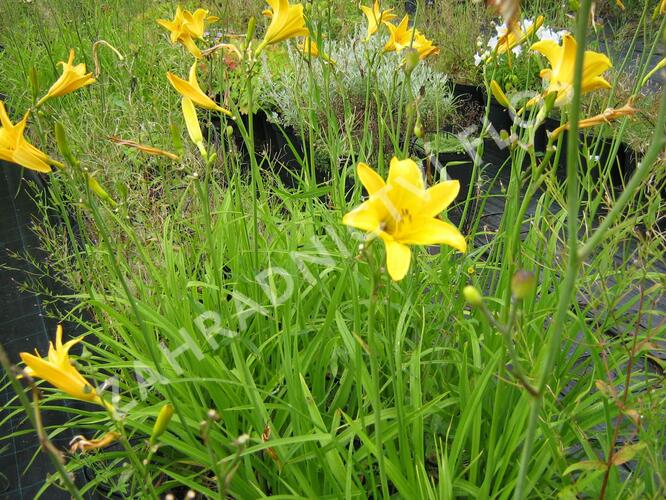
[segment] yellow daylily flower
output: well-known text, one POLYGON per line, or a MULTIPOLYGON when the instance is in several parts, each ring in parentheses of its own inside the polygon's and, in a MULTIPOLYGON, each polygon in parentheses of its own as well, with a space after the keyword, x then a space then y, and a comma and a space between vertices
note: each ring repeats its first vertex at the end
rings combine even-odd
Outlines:
POLYGON ((196 59, 189 71, 189 77, 187 81, 169 72, 167 74, 167 78, 172 85, 182 96, 187 97, 195 104, 204 108, 219 111, 231 117, 231 112, 221 107, 203 92, 198 82, 196 73, 197 67, 196 59))
POLYGON ((290 38, 309 35, 309 31, 305 24, 302 4, 295 4, 291 5, 288 0, 265 0, 271 8, 263 13, 271 19, 263 40, 256 49, 255 54, 259 54, 267 45, 274 44, 290 38))
MULTIPOLYGON (((578 121, 578 128, 580 129, 589 128, 595 126, 605 124, 623 117, 634 116, 638 111, 633 105, 631 98, 622 108, 608 108, 603 113, 578 121)), ((557 128, 550 133, 551 138, 554 140, 564 131, 570 129, 570 124, 567 123, 557 128)))
POLYGON ((194 39, 202 39, 205 31, 205 24, 219 20, 217 16, 208 16, 208 10, 200 8, 193 13, 182 9, 178 5, 173 22, 163 19, 158 19, 157 23, 170 31, 170 39, 172 44, 179 42, 196 58, 202 58, 202 53, 195 43, 194 39))
POLYGON ((360 8, 367 18, 368 24, 366 41, 368 41, 379 29, 382 23, 387 24, 398 16, 392 13, 393 9, 381 10, 379 0, 375 0, 373 8, 361 5, 360 8))
POLYGON ((443 210, 451 204, 458 194, 460 186, 458 181, 445 181, 426 189, 421 171, 412 159, 399 160, 394 156, 390 163, 388 178, 386 182, 370 167, 364 163, 359 163, 357 167, 358 176, 369 194, 369 199, 343 217, 343 224, 368 232, 383 239, 386 249, 387 270, 394 281, 399 281, 405 276, 410 266, 411 252, 409 245, 423 245, 446 244, 462 252, 466 252, 466 240, 455 226, 436 217, 443 210))
POLYGON ((387 27, 389 28, 390 34, 389 39, 385 45, 383 50, 386 52, 395 51, 399 52, 406 48, 411 46, 415 37, 414 29, 409 27, 409 16, 405 15, 397 26, 388 22, 387 27))
POLYGON ((27 111, 22 120, 14 124, 11 123, 5 107, 4 102, 0 100, 0 159, 17 164, 29 169, 44 173, 52 172, 50 165, 63 166, 49 158, 47 155, 32 145, 25 139, 24 132, 29 114, 27 111))
MULTIPOLYGON (((549 83, 545 93, 556 92, 555 106, 560 106, 567 104, 572 98, 575 61, 576 57, 577 43, 573 36, 565 35, 561 46, 551 40, 542 40, 532 45, 531 49, 540 53, 548 59, 551 67, 541 71, 540 76, 549 83)), ((613 66, 610 60, 605 54, 592 51, 585 51, 583 63, 582 88, 582 94, 601 88, 611 88, 611 84, 601 76, 606 71, 613 66)))
POLYGON ((395 51, 400 52, 404 49, 411 47, 417 51, 419 55, 419 59, 422 60, 431 55, 439 54, 439 49, 419 31, 413 28, 409 28, 409 16, 405 15, 401 21, 397 26, 390 23, 386 23, 390 33, 389 39, 385 45, 383 50, 386 52, 395 51))
POLYGON ((304 38, 303 42, 298 44, 299 49, 305 57, 317 57, 323 60, 332 64, 336 63, 325 54, 319 50, 318 44, 309 35, 304 38))
POLYGON ((83 87, 96 82, 91 73, 86 73, 86 67, 84 62, 73 66, 76 51, 72 48, 69 53, 69 58, 67 62, 61 61, 57 63, 63 67, 63 73, 51 87, 45 96, 41 98, 37 104, 37 107, 47 100, 51 98, 65 95, 75 91, 83 87))
POLYGON ((26 366, 25 370, 26 374, 34 378, 42 378, 55 387, 75 398, 82 400, 99 404, 103 406, 108 406, 99 396, 94 389, 71 363, 68 353, 72 346, 80 342, 81 338, 72 339, 64 344, 62 342, 62 326, 58 324, 56 335, 56 342, 55 347, 50 341, 48 355, 46 359, 40 357, 38 353, 34 355, 21 351, 20 356, 26 366))
POLYGON ((438 47, 434 46, 432 41, 427 39, 426 37, 417 30, 414 37, 413 48, 417 51, 419 55, 419 59, 422 60, 429 56, 439 54, 440 51, 438 47))

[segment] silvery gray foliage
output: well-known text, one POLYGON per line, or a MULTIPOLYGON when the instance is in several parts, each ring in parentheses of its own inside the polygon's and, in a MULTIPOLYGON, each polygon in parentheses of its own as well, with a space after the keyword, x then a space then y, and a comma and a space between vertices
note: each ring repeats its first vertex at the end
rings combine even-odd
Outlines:
MULTIPOLYGON (((259 77, 260 99, 273 112, 269 114, 269 119, 283 126, 299 127, 301 123, 307 123, 312 110, 321 119, 331 115, 327 111, 333 109, 341 128, 341 132, 357 132, 356 127, 362 126, 359 116, 364 116, 370 61, 376 58, 376 74, 370 79, 371 91, 379 93, 381 101, 397 110, 402 86, 405 75, 401 65, 404 58, 404 52, 399 54, 393 52, 382 54, 382 49, 386 39, 386 32, 373 36, 368 42, 364 42, 365 30, 361 27, 351 36, 341 41, 325 40, 320 48, 335 61, 334 71, 325 78, 323 62, 315 59, 307 61, 294 44, 290 43, 288 49, 288 62, 284 67, 276 68, 264 63, 259 77), (314 85, 321 98, 314 102, 310 97, 314 85), (342 117, 342 101, 348 104, 347 112, 342 117), (312 104, 316 109, 310 110, 312 104), (351 108, 352 116, 348 115, 351 108)), ((433 127, 455 112, 454 99, 447 75, 435 70, 427 63, 421 61, 410 76, 413 96, 421 96, 419 108, 423 121, 433 127)))

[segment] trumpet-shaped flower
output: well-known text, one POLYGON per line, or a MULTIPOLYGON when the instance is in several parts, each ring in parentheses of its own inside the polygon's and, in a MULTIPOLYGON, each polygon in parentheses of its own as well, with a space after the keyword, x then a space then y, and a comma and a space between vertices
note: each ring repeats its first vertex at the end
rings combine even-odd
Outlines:
POLYGON ((368 41, 379 29, 382 23, 387 24, 398 16, 392 13, 393 9, 381 10, 379 0, 375 0, 373 7, 364 6, 360 6, 360 8, 367 18, 368 24, 366 41, 368 41))
POLYGON ((410 266, 411 252, 409 245, 423 245, 446 244, 462 252, 466 252, 466 240, 455 226, 436 217, 443 210, 451 204, 459 193, 459 181, 445 181, 426 189, 421 171, 412 159, 400 160, 394 157, 391 161, 388 177, 386 182, 370 167, 364 163, 359 163, 357 170, 358 175, 369 195, 369 199, 343 217, 343 224, 368 232, 383 239, 386 249, 387 270, 394 281, 401 280, 406 274, 410 266))
MULTIPOLYGON (((550 40, 542 40, 532 45, 531 49, 540 53, 548 59, 551 67, 542 70, 540 76, 549 83, 545 93, 557 92, 555 106, 562 106, 569 102, 572 96, 573 88, 574 70, 576 57, 577 43, 573 36, 565 35, 561 46, 550 40)), ((585 51, 583 63, 582 85, 581 90, 583 94, 601 88, 610 88, 611 84, 600 75, 613 66, 610 60, 605 54, 592 51, 585 51)))
POLYGON ((439 54, 439 49, 419 31, 413 28, 409 28, 409 17, 407 14, 397 26, 390 23, 386 23, 390 32, 390 37, 384 47, 385 52, 395 51, 400 52, 404 49, 411 47, 417 51, 419 55, 419 59, 422 60, 431 55, 439 54))
POLYGON ((422 34, 417 30, 415 36, 413 44, 413 48, 418 52, 420 61, 428 57, 428 56, 435 55, 439 54, 440 50, 429 40, 422 34))
POLYGON ((302 4, 290 4, 288 0, 265 0, 271 8, 263 13, 271 19, 263 40, 254 52, 258 54, 268 45, 277 43, 290 38, 309 35, 309 31, 305 24, 302 4))
POLYGON ((218 111, 231 116, 231 112, 223 108, 216 103, 204 93, 199 85, 196 72, 197 68, 197 61, 195 61, 191 67, 189 73, 189 79, 185 80, 169 72, 167 74, 167 78, 172 85, 182 96, 187 97, 195 104, 204 108, 218 111))
POLYGON ((83 87, 96 82, 91 73, 86 73, 86 68, 85 63, 74 65, 75 51, 72 47, 69 53, 69 58, 67 62, 61 61, 58 64, 62 65, 63 69, 62 74, 50 88, 46 95, 37 103, 38 106, 47 100, 51 98, 65 95, 75 91, 83 87))
POLYGON ((386 24, 390 32, 390 37, 384 47, 385 52, 395 51, 399 52, 404 49, 411 46, 415 37, 414 29, 409 27, 409 16, 405 15, 397 26, 390 23, 386 24))
POLYGON ((45 359, 40 357, 38 352, 36 356, 26 352, 19 353, 26 366, 25 370, 26 374, 32 377, 42 378, 55 387, 75 398, 107 406, 94 389, 71 363, 68 352, 72 346, 80 342, 80 338, 73 339, 63 344, 62 339, 62 326, 58 324, 56 335, 56 341, 55 348, 52 341, 49 345, 48 357, 45 359))
POLYGON ((12 124, 7 113, 4 102, 0 100, 0 160, 3 160, 20 165, 26 168, 40 172, 47 173, 51 171, 50 165, 58 163, 52 160, 44 153, 29 143, 24 136, 24 132, 29 114, 28 111, 18 123, 12 124))
POLYGON ((194 39, 202 39, 204 35, 206 23, 217 21, 219 18, 215 16, 209 16, 207 10, 200 8, 192 13, 177 6, 176 14, 173 21, 169 21, 164 19, 158 19, 157 23, 170 31, 170 39, 173 44, 180 42, 195 58, 202 58, 202 53, 195 43, 194 39))

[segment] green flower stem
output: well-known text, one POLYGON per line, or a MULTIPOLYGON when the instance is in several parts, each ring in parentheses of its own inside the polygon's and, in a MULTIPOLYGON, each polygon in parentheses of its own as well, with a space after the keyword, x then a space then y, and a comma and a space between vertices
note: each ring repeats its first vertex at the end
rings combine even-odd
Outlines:
POLYGON ((579 204, 578 181, 578 125, 581 103, 581 90, 587 26, 590 14, 592 0, 582 0, 581 6, 578 12, 575 37, 578 43, 575 63, 573 89, 573 97, 570 109, 569 120, 570 127, 567 146, 567 213, 568 263, 563 283, 559 291, 559 298, 555 314, 551 322, 545 362, 537 384, 538 396, 533 399, 529 417, 526 437, 523 447, 516 487, 513 499, 520 500, 526 497, 525 485, 536 433, 536 428, 542 407, 545 387, 551 375, 557 354, 559 353, 563 327, 574 289, 580 261, 578 254, 578 216, 579 204))
POLYGON ((370 292, 367 323, 367 333, 371 371, 372 384, 371 393, 372 405, 374 408, 374 429, 375 443, 379 468, 382 493, 383 498, 390 498, 388 484, 384 465, 383 446, 381 435, 381 422, 380 373, 377 359, 378 359, 380 344, 377 342, 375 328, 375 315, 379 280, 377 274, 377 268, 372 257, 371 249, 366 247, 366 256, 368 260, 370 272, 370 292))
POLYGON ((537 396, 538 392, 526 377, 513 342, 511 333, 515 323, 517 312, 517 308, 516 304, 512 302, 508 324, 505 325, 500 322, 484 303, 480 304, 479 308, 491 325, 502 334, 509 356, 513 365, 513 375, 532 396, 537 396))
POLYGON ((78 500, 83 500, 83 497, 74 483, 69 473, 66 469, 63 458, 59 451, 55 448, 44 431, 41 420, 41 415, 39 411, 39 393, 35 384, 31 382, 34 404, 34 411, 21 385, 15 376, 12 366, 1 343, 0 346, 0 362, 23 408, 25 413, 38 434, 41 447, 48 456, 57 472, 61 477, 65 487, 72 497, 78 500))

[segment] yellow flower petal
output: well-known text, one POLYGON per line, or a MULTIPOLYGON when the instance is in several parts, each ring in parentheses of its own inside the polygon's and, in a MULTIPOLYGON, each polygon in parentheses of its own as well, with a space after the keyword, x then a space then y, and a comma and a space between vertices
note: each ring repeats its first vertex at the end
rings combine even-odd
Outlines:
POLYGON ((24 133, 28 118, 30 112, 26 112, 22 119, 15 124, 12 124, 6 111, 3 101, 0 101, 0 145, 0 159, 40 172, 47 173, 51 171, 50 163, 56 163, 49 158, 46 154, 36 148, 25 139, 24 133))
POLYGON ((305 24, 303 12, 303 4, 298 4, 290 5, 288 0, 266 0, 272 10, 270 17, 271 21, 267 29, 263 40, 256 50, 257 55, 267 45, 274 44, 290 38, 309 35, 309 31, 305 24))
POLYGON ((376 233, 380 231, 380 227, 381 221, 380 214, 375 210, 370 202, 366 202, 343 216, 343 224, 371 233, 376 233))
POLYGON ((379 174, 367 164, 362 162, 357 165, 357 173, 362 184, 370 195, 374 194, 385 187, 385 183, 379 174))
MULTIPOLYGON (((411 212, 420 210, 425 201, 425 192, 422 172, 412 159, 398 160, 395 157, 391 160, 387 182, 390 188, 388 190, 388 197, 395 207, 399 207, 398 211, 403 208, 411 212)), ((389 211, 393 211, 392 207, 388 207, 389 211)))
POLYGON ((411 259, 411 249, 406 245, 398 242, 389 237, 390 238, 383 238, 386 250, 386 260, 387 270, 389 274, 394 281, 399 281, 403 279, 409 270, 411 259))
POLYGON ((191 36, 185 35, 180 37, 180 41, 183 45, 195 58, 199 59, 202 57, 202 53, 196 44, 191 36))
POLYGON ((555 41, 551 40, 542 40, 535 43, 531 46, 531 50, 537 51, 546 57, 552 68, 558 65, 561 52, 561 48, 555 41))
POLYGON ((194 105, 190 99, 184 96, 182 99, 182 109, 188 133, 194 144, 199 145, 203 144, 203 137, 194 105))
POLYGON ((429 188, 426 192, 425 203, 422 210, 423 215, 430 217, 434 217, 440 213, 452 203, 459 194, 460 184, 458 180, 451 180, 447 181, 444 181, 429 188))
POLYGON ((408 232, 400 234, 399 238, 402 243, 409 245, 425 245, 444 244, 452 247, 464 253, 467 247, 465 239, 456 226, 439 219, 428 217, 419 217, 412 221, 408 232))
POLYGON ((200 89, 196 75, 196 71, 197 61, 195 61, 190 70, 189 77, 187 81, 169 72, 167 74, 167 78, 174 88, 183 96, 191 99, 194 104, 207 109, 216 110, 228 115, 232 113, 217 104, 200 89))

